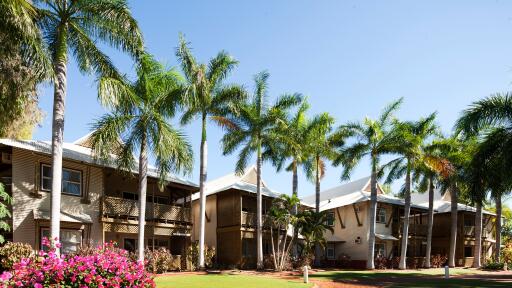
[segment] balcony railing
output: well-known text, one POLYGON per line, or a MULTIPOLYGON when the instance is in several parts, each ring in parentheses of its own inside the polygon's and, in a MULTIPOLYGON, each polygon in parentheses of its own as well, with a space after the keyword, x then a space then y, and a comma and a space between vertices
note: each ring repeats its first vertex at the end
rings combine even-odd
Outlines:
MULTIPOLYGON (((257 225, 257 217, 256 213, 242 211, 241 214, 241 225, 247 227, 256 227, 257 225)), ((262 215, 262 220, 263 226, 268 226, 268 216, 266 215, 262 215)))
MULTIPOLYGON (((190 208, 172 205, 168 205, 149 202, 146 205, 146 220, 162 221, 191 222, 191 213, 190 208)), ((129 218, 137 218, 139 215, 139 202, 135 200, 131 200, 108 196, 104 196, 102 202, 102 215, 107 217, 122 218, 124 217, 129 218)))
MULTIPOLYGON (((464 226, 464 236, 475 237, 475 226, 464 226)), ((493 239, 494 237, 493 231, 488 231, 490 230, 485 227, 482 227, 482 237, 485 238, 489 238, 493 239)))
MULTIPOLYGON (((424 224, 419 224, 409 223, 408 235, 415 236, 426 236, 428 231, 428 226, 424 224)), ((393 227, 392 231, 394 235, 401 235, 403 232, 403 224, 401 223, 398 225, 393 225, 393 227)))

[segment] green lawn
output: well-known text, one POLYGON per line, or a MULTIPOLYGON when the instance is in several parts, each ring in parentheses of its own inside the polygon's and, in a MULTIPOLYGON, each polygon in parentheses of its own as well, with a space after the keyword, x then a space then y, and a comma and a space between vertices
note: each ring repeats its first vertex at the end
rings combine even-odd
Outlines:
MULTIPOLYGON (((457 278, 443 279, 444 268, 438 269, 412 270, 400 271, 402 270, 378 270, 374 271, 356 270, 332 271, 320 272, 310 275, 310 279, 325 280, 348 283, 361 284, 378 284, 387 287, 451 287, 458 288, 481 287, 512 287, 511 283, 493 281, 482 279, 471 279, 457 278)), ((472 269, 452 268, 449 275, 464 275, 487 274, 487 272, 472 269)))
POLYGON ((238 275, 180 275, 178 276, 160 276, 155 279, 158 288, 172 287, 189 288, 198 288, 202 287, 215 288, 237 287, 250 288, 308 288, 313 285, 308 284, 304 284, 296 281, 292 281, 260 276, 238 275))

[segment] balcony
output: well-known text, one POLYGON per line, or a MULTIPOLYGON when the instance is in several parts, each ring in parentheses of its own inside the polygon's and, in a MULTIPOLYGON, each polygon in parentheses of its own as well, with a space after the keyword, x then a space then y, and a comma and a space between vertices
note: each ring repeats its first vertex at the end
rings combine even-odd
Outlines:
MULTIPOLYGON (((257 225, 257 217, 256 213, 242 211, 241 214, 241 225, 244 227, 256 227, 257 225)), ((269 226, 268 223, 268 216, 266 215, 262 215, 262 218, 263 226, 269 226)))
MULTIPOLYGON (((172 205, 153 203, 151 202, 146 204, 146 221, 165 222, 176 222, 191 223, 191 213, 190 208, 172 205)), ((139 215, 139 202, 135 200, 131 200, 108 196, 102 198, 101 207, 101 216, 109 218, 122 218, 132 220, 137 220, 139 215)))
MULTIPOLYGON (((428 231, 428 226, 424 224, 417 224, 409 223, 408 235, 413 236, 426 236, 428 231)), ((393 227, 392 231, 393 235, 402 235, 403 233, 403 225, 401 222, 400 225, 393 225, 393 227)))
MULTIPOLYGON (((464 236, 469 237, 475 237, 475 226, 464 226, 464 236)), ((482 227, 482 237, 484 238, 488 238, 493 239, 494 237, 494 233, 488 229, 487 229, 484 227, 482 227)))

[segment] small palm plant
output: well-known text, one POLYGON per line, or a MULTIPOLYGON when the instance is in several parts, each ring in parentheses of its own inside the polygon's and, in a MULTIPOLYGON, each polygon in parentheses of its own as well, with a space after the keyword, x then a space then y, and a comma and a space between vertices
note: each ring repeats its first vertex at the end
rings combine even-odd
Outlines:
POLYGON ((332 233, 334 232, 333 228, 327 224, 330 217, 328 211, 317 212, 310 210, 304 210, 297 215, 297 228, 296 228, 304 239, 303 243, 302 256, 306 260, 308 265, 312 265, 311 261, 314 256, 314 247, 325 247, 326 242, 324 234, 328 231, 332 233))
MULTIPOLYGON (((11 217, 11 211, 9 207, 11 205, 12 199, 5 189, 4 185, 0 182, 0 230, 7 232, 8 232, 12 229, 6 220, 11 217)), ((5 242, 5 238, 3 234, 4 233, 0 233, 0 244, 4 243, 5 242)))
POLYGON ((99 96, 113 111, 98 119, 93 125, 92 142, 94 154, 100 159, 109 160, 112 154, 116 156, 115 161, 120 169, 128 173, 135 169, 136 162, 133 155, 138 151, 139 205, 138 259, 142 261, 144 257, 144 230, 147 184, 148 156, 153 154, 162 185, 170 172, 187 173, 191 171, 193 164, 193 153, 190 145, 184 134, 170 125, 169 121, 175 114, 180 98, 178 88, 181 77, 175 69, 167 69, 157 62, 149 54, 143 54, 137 69, 137 79, 132 82, 109 77, 102 77, 99 82, 99 96))
POLYGON ((274 199, 269 215, 271 243, 275 271, 283 271, 287 262, 291 247, 293 246, 295 234, 293 230, 297 222, 297 218, 293 212, 294 208, 298 206, 300 203, 298 196, 294 195, 290 196, 283 194, 278 198, 274 199), (291 239, 287 241, 289 235, 291 235, 291 239), (276 232, 276 236, 274 233, 274 228, 276 232), (274 234, 276 238, 274 242, 274 234))
POLYGON ((108 56, 99 49, 98 43, 101 42, 128 53, 136 59, 143 49, 143 40, 137 23, 132 16, 125 0, 49 0, 47 1, 35 1, 36 5, 37 24, 40 28, 51 55, 53 65, 54 83, 53 117, 52 124, 52 167, 51 220, 51 238, 59 238, 62 177, 62 157, 64 133, 65 103, 67 88, 67 69, 70 53, 74 58, 80 71, 84 73, 92 72, 110 77, 121 78, 108 56))
POLYGON ((242 103, 245 98, 245 92, 241 86, 237 85, 224 85, 223 83, 238 62, 224 51, 219 52, 216 56, 209 61, 208 65, 198 63, 192 54, 184 38, 180 35, 180 42, 176 54, 180 61, 183 72, 185 75, 185 84, 180 88, 186 110, 183 115, 181 120, 182 124, 187 124, 197 117, 201 119, 200 169, 199 186, 200 198, 200 210, 199 225, 200 229, 199 246, 199 267, 204 269, 205 231, 205 212, 206 200, 205 183, 207 180, 207 123, 210 118, 221 125, 226 124, 225 117, 228 113, 233 113, 238 103, 242 103))
POLYGON ((377 179, 382 176, 380 166, 381 156, 396 152, 400 138, 392 130, 393 113, 398 109, 403 99, 401 99, 392 103, 384 109, 379 118, 375 120, 367 118, 361 123, 350 123, 342 125, 338 128, 338 132, 347 137, 355 142, 338 149, 338 155, 333 162, 334 166, 343 165, 342 179, 348 179, 355 166, 365 157, 369 157, 371 164, 371 191, 369 215, 370 224, 368 244, 367 269, 374 269, 375 227, 377 200, 377 179))
POLYGON ((224 127, 227 133, 222 137, 223 152, 224 156, 233 153, 237 148, 241 148, 236 165, 235 169, 237 173, 242 174, 250 158, 251 154, 256 153, 256 161, 257 177, 256 181, 257 199, 257 268, 262 270, 263 266, 262 231, 262 204, 261 183, 262 153, 263 149, 276 150, 271 148, 277 141, 278 137, 275 133, 275 127, 286 121, 286 116, 288 109, 299 104, 302 100, 301 96, 296 94, 290 95, 283 95, 276 100, 275 104, 271 105, 268 103, 267 86, 267 82, 269 75, 267 72, 261 72, 255 76, 255 91, 253 97, 247 102, 241 103, 237 115, 230 115, 226 117, 224 127))
POLYGON ((394 121, 393 133, 396 133, 399 138, 400 144, 395 152, 399 154, 400 156, 387 164, 383 169, 389 168, 389 172, 386 183, 389 184, 395 180, 400 179, 405 176, 404 191, 405 204, 404 205, 404 213, 402 233, 401 252, 400 256, 399 269, 406 269, 406 263, 408 239, 408 233, 410 216, 411 198, 411 174, 419 167, 426 157, 425 153, 422 149, 425 142, 438 133, 438 128, 435 124, 435 120, 436 114, 434 113, 427 117, 416 121, 394 121))

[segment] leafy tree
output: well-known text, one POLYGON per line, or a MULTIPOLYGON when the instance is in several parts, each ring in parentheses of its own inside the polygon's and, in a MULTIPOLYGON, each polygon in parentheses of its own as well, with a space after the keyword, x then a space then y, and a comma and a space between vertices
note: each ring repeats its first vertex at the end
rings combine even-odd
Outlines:
POLYGON ((342 125, 338 128, 338 133, 354 140, 352 144, 344 146, 338 150, 338 155, 333 162, 334 166, 343 165, 342 179, 348 179, 355 166, 365 157, 369 157, 371 162, 371 191, 369 215, 368 215, 370 224, 368 244, 367 269, 374 269, 375 227, 377 200, 377 179, 382 176, 380 165, 381 156, 395 152, 400 138, 391 130, 393 114, 400 106, 402 99, 392 103, 384 109, 379 118, 375 120, 367 117, 362 123, 350 123, 342 125))
POLYGON ((242 87, 235 85, 224 85, 223 82, 238 62, 224 51, 219 52, 216 56, 209 61, 208 65, 198 63, 192 54, 184 38, 180 35, 180 43, 176 53, 177 56, 180 61, 186 82, 181 88, 186 110, 181 120, 182 124, 188 123, 198 116, 201 120, 200 172, 199 183, 200 191, 200 212, 199 225, 200 229, 199 246, 199 267, 204 269, 204 260, 205 214, 206 197, 205 192, 205 184, 207 177, 207 122, 209 117, 221 126, 227 124, 226 120, 224 116, 233 112, 235 107, 245 99, 245 92, 242 87))
MULTIPOLYGON (((11 228, 7 221, 8 218, 11 218, 11 214, 9 206, 11 205, 12 199, 10 195, 5 190, 4 186, 1 182, 0 185, 0 230, 2 230, 6 232, 10 231, 11 228)), ((0 244, 4 243, 5 239, 4 235, 0 233, 0 244)))
POLYGON ((190 145, 183 133, 170 125, 168 121, 174 117, 180 100, 178 85, 181 78, 180 74, 174 69, 167 69, 153 59, 150 55, 143 54, 137 68, 137 78, 134 82, 106 76, 100 77, 98 92, 100 98, 111 107, 113 111, 98 119, 93 125, 92 142, 93 150, 99 159, 109 160, 113 152, 116 156, 115 161, 121 171, 134 171, 138 163, 139 222, 138 247, 138 260, 144 260, 144 230, 147 184, 148 154, 154 156, 162 185, 168 172, 182 173, 191 171, 193 164, 193 153, 190 145), (137 163, 133 155, 138 152, 140 158, 137 163))
POLYGON ((225 155, 231 154, 240 147, 240 151, 235 169, 237 173, 242 174, 250 158, 251 154, 256 153, 257 181, 256 187, 257 191, 257 268, 262 270, 263 266, 262 233, 262 205, 261 182, 261 168, 263 159, 262 155, 262 151, 267 149, 276 150, 271 148, 277 141, 277 137, 275 134, 275 127, 286 120, 286 113, 290 108, 299 104, 302 100, 300 96, 295 94, 291 95, 284 95, 278 98, 273 105, 269 104, 267 92, 267 82, 269 75, 267 72, 261 72, 255 76, 255 90, 251 100, 240 104, 238 115, 228 115, 224 127, 227 133, 222 137, 223 153, 225 155))
POLYGON ((390 183, 405 176, 404 191, 405 204, 404 205, 404 213, 401 243, 401 252, 400 256, 399 269, 406 269, 406 262, 408 239, 408 232, 410 216, 411 196, 411 175, 417 168, 421 167, 422 162, 427 158, 422 148, 427 140, 438 132, 438 128, 435 124, 435 120, 436 114, 434 113, 427 117, 416 121, 395 121, 393 126, 394 131, 400 139, 400 143, 396 152, 401 156, 387 164, 385 168, 389 168, 389 172, 386 183, 390 183))
POLYGON ((295 227, 297 222, 297 218, 293 212, 294 208, 300 204, 300 201, 297 195, 293 195, 289 196, 283 193, 279 198, 274 199, 273 203, 270 209, 269 217, 270 223, 270 231, 272 252, 275 270, 282 271, 287 260, 290 250, 294 241, 295 233, 291 227, 295 227), (286 242, 290 231, 292 235, 290 241, 286 242), (275 235, 277 241, 274 241, 274 228, 277 235, 275 235))
POLYGON ((120 79, 121 77, 109 59, 99 48, 97 44, 101 42, 122 50, 133 56, 139 56, 143 46, 141 33, 136 22, 132 16, 125 0, 49 0, 36 2, 35 11, 37 18, 37 24, 40 28, 50 54, 54 77, 54 92, 52 130, 52 173, 51 214, 51 238, 59 237, 62 175, 62 148, 64 132, 64 125, 65 103, 67 87, 67 70, 69 53, 74 57, 80 71, 87 73, 94 71, 98 74, 120 79))

